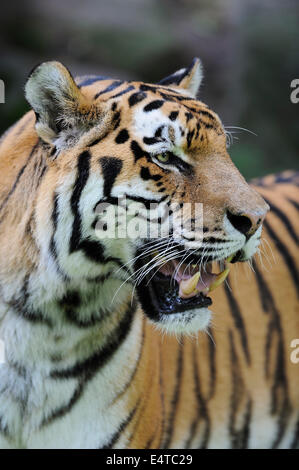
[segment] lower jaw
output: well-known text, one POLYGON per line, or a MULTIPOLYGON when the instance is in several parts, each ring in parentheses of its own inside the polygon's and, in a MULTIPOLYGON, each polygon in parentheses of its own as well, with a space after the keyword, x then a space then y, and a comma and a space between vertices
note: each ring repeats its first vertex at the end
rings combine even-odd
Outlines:
POLYGON ((188 299, 184 299, 179 296, 179 288, 176 282, 164 276, 157 276, 155 281, 145 278, 137 287, 137 294, 144 312, 149 319, 158 327, 170 333, 186 333, 188 334, 207 329, 212 314, 208 308, 212 303, 212 299, 202 294, 196 296, 188 299))
POLYGON ((200 331, 205 331, 209 329, 212 313, 209 309, 205 308, 200 308, 196 310, 185 311, 184 313, 176 313, 171 315, 167 315, 161 314, 159 321, 149 320, 158 328, 164 331, 169 334, 179 334, 190 335, 198 333, 200 331))

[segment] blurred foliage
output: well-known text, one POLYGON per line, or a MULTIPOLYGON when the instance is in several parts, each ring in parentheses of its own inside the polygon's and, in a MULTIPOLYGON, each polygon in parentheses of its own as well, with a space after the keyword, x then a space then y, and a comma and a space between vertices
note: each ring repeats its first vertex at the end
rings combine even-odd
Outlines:
POLYGON ((44 60, 55 59, 62 61, 76 75, 94 73, 112 77, 156 81, 189 63, 194 56, 199 56, 204 63, 205 77, 199 97, 216 111, 227 126, 236 126, 248 129, 258 135, 236 129, 231 129, 236 140, 230 150, 233 159, 245 176, 251 177, 298 166, 299 129, 298 116, 299 106, 290 102, 290 84, 293 78, 299 78, 298 48, 299 44, 299 0, 242 0, 141 0, 73 0, 69 2, 38 0, 15 0, 2 5, 0 24, 0 44, 1 48, 0 77, 6 83, 6 104, 0 104, 0 134, 29 108, 23 97, 23 88, 27 75, 36 64, 44 60))

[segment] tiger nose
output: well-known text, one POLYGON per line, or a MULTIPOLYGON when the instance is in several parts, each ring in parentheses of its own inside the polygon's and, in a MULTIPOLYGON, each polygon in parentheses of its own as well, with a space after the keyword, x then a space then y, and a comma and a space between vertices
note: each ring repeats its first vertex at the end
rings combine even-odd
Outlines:
POLYGON ((250 212, 234 214, 233 212, 227 210, 227 215, 228 219, 233 226, 233 227, 246 236, 247 239, 255 233, 260 226, 264 220, 269 209, 269 205, 265 204, 265 208, 262 212, 256 213, 250 212))

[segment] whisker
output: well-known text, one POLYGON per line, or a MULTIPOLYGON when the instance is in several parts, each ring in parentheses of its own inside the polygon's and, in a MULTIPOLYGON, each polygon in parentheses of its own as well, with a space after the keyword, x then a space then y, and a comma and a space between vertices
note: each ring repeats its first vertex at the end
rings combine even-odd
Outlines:
POLYGON ((253 135, 258 136, 256 133, 246 128, 241 127, 237 126, 224 126, 224 129, 236 129, 240 130, 245 131, 253 135))

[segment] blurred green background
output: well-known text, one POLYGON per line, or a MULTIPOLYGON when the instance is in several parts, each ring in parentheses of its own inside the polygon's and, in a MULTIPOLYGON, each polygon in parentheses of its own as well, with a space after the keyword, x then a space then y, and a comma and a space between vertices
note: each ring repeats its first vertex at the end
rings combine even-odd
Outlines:
POLYGON ((299 106, 290 102, 290 82, 299 75, 299 0, 293 0, 71 0, 13 0, 1 4, 0 31, 0 44, 1 50, 0 77, 6 84, 6 103, 0 105, 0 134, 29 108, 23 97, 23 88, 27 75, 36 64, 46 60, 59 59, 76 75, 85 74, 98 74, 118 78, 138 79, 154 82, 189 63, 195 55, 202 59, 205 71, 205 76, 199 97, 217 112, 226 126, 240 126, 248 129, 256 134, 236 130, 234 143, 230 150, 233 160, 247 178, 289 168, 298 168, 299 144, 299 106))

